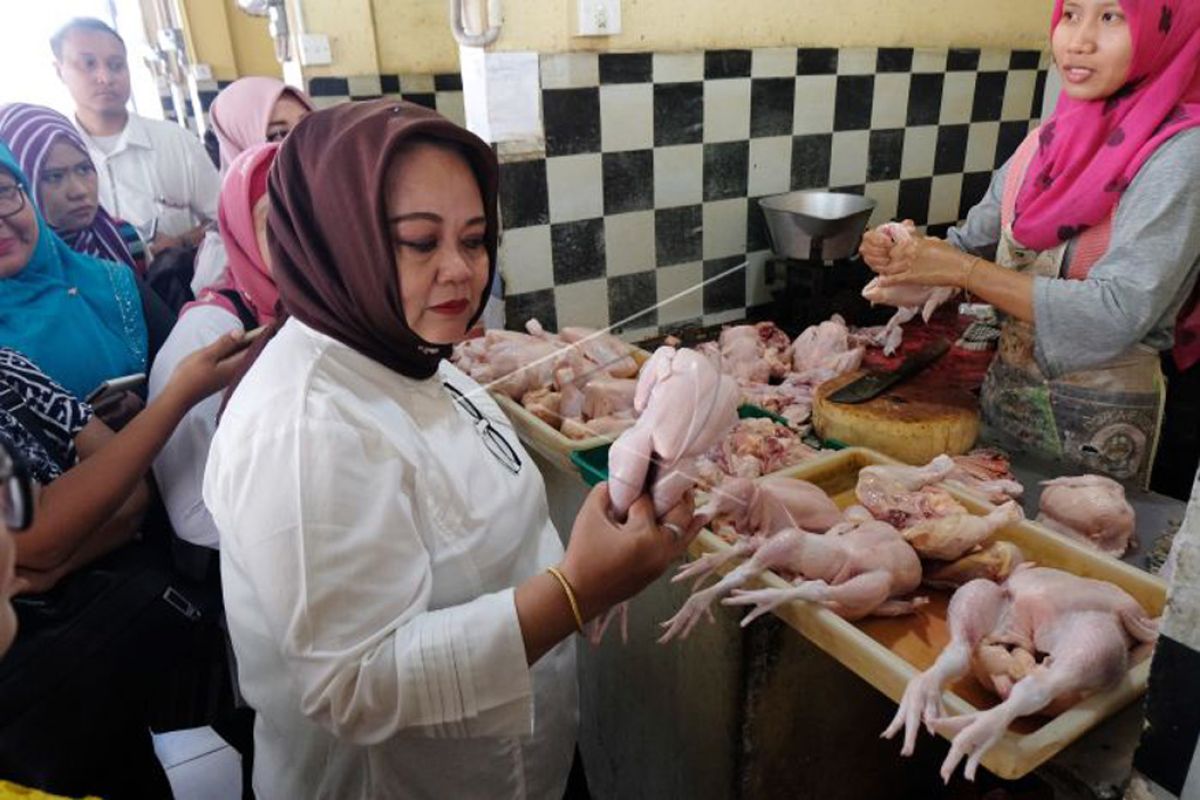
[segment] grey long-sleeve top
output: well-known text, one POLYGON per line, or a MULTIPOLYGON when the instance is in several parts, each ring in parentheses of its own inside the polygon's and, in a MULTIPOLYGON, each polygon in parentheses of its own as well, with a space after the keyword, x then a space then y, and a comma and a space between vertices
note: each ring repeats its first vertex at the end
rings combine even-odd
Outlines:
MULTIPOLYGON (((1037 361, 1048 378, 1102 365, 1140 342, 1160 352, 1173 346, 1175 319, 1200 275, 1200 127, 1181 132, 1162 145, 1141 168, 1119 203, 1114 217, 1110 247, 1084 281, 1037 277, 1033 286, 1037 361)), ((947 240, 958 248, 992 259, 1001 234, 1001 201, 1008 163, 994 173, 987 195, 970 210, 965 224, 948 232, 947 240)), ((1069 265, 1075 243, 1070 242, 1064 259, 1063 275, 1069 265)))

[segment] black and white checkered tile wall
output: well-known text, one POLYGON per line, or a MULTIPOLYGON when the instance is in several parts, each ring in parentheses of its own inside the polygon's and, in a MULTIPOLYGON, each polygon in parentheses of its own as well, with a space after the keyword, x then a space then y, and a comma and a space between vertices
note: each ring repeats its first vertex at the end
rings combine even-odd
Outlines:
POLYGON ((407 100, 434 109, 444 116, 460 125, 466 126, 461 74, 456 73, 405 75, 388 74, 344 77, 315 77, 309 80, 308 90, 315 104, 321 109, 349 100, 362 100, 386 97, 407 100))
POLYGON ((922 225, 945 226, 956 223, 985 192, 993 170, 1007 159, 1040 113, 1048 58, 1037 51, 775 48, 670 54, 554 54, 540 57, 545 156, 502 163, 502 214, 505 228, 501 256, 510 328, 536 316, 549 327, 568 324, 606 326, 658 305, 623 327, 629 339, 692 322, 711 324, 734 320, 772 299, 766 276, 769 245, 757 199, 790 190, 831 188, 867 194, 879 203, 872 223, 907 217, 922 225), (662 302, 746 260, 749 268, 668 303, 662 302))

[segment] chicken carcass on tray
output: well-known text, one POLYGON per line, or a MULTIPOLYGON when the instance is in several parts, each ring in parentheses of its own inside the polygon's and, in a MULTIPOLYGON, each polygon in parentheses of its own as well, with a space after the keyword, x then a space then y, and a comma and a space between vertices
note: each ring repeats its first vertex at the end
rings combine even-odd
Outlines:
POLYGON ((973 781, 979 762, 1017 718, 1043 711, 1058 712, 1088 694, 1119 683, 1132 661, 1146 654, 1157 636, 1158 625, 1127 592, 1113 584, 1050 568, 1022 565, 1002 585, 986 580, 973 580, 955 591, 948 608, 949 642, 930 668, 909 681, 895 716, 883 735, 888 739, 904 731, 902 755, 912 755, 920 727, 951 737, 951 748, 941 768, 941 777, 947 782, 965 757, 964 775, 973 781), (999 695, 1001 702, 990 709, 955 717, 944 717, 942 694, 946 686, 972 672, 985 687, 999 695))
POLYGON ((955 468, 946 479, 967 489, 983 496, 991 503, 998 504, 1003 503, 1010 499, 1017 500, 1023 496, 1024 488, 1016 479, 1012 472, 1008 456, 1001 451, 991 448, 980 448, 963 455, 954 456, 955 468))
POLYGON ((1135 528, 1135 511, 1126 499, 1124 487, 1113 479, 1097 475, 1083 475, 1053 479, 1042 483, 1044 488, 1039 503, 1040 512, 1036 521, 1118 558, 1124 554, 1133 540, 1135 528))
POLYGON ((802 462, 817 455, 818 451, 805 444, 797 432, 768 418, 749 418, 740 420, 722 440, 701 457, 703 461, 698 467, 705 479, 701 484, 716 485, 724 476, 755 478, 778 471, 802 462), (718 480, 708 480, 715 475, 718 480))

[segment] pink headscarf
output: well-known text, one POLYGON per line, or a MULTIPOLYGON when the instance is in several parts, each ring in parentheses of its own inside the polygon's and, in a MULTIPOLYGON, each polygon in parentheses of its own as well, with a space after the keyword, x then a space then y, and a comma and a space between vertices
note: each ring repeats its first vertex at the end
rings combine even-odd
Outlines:
POLYGON ((236 157, 249 146, 266 143, 267 128, 275 104, 282 95, 289 94, 310 110, 316 108, 306 94, 272 77, 245 77, 235 81, 218 94, 209 109, 210 121, 219 143, 221 167, 221 173, 225 174, 236 157))
POLYGON ((204 290, 196 301, 185 306, 181 313, 192 306, 213 305, 223 308, 236 316, 238 312, 231 301, 221 291, 235 290, 261 326, 274 321, 278 292, 269 267, 259 250, 253 214, 254 206, 267 192, 267 175, 279 148, 279 143, 253 145, 241 153, 232 163, 223 181, 218 211, 219 226, 229 263, 223 277, 218 283, 204 290))
MULTIPOLYGON (((1039 145, 1017 198, 1014 226, 1015 238, 1028 249, 1049 250, 1078 235, 1082 230, 1104 221, 1141 167, 1163 142, 1185 129, 1200 125, 1200 3, 1195 0, 1120 0, 1132 34, 1133 55, 1128 84, 1106 100, 1080 101, 1061 93, 1053 116, 1041 127, 1039 145)), ((1056 0, 1052 21, 1052 32, 1062 19, 1064 0, 1056 0)))

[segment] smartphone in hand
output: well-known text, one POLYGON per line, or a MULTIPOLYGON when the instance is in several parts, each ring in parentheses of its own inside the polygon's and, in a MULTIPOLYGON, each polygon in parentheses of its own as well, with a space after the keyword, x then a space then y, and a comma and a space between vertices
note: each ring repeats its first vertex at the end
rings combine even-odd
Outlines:
POLYGON ((135 373, 103 381, 84 398, 86 403, 93 405, 102 400, 107 396, 121 392, 135 389, 143 385, 146 381, 146 373, 135 373))

